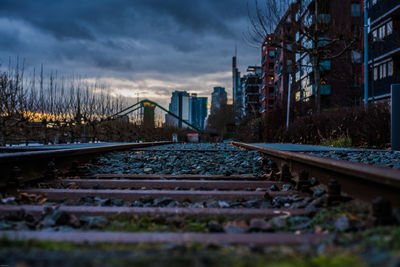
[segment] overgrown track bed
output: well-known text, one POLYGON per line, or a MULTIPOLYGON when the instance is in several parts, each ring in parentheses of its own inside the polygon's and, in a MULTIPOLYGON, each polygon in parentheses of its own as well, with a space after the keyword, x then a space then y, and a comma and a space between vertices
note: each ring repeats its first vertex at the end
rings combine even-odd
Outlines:
MULTIPOLYGON (((53 164, 47 167, 41 180, 22 184, 14 183, 3 189, 0 207, 0 235, 6 237, 0 240, 0 245, 10 249, 0 253, 0 264, 13 264, 12 258, 5 255, 16 255, 19 247, 31 246, 41 248, 66 246, 74 251, 90 244, 94 247, 113 244, 112 249, 122 246, 126 249, 141 251, 144 245, 158 252, 146 256, 153 257, 168 250, 164 245, 174 246, 171 253, 177 249, 197 247, 189 255, 202 255, 206 250, 210 256, 220 253, 217 248, 228 247, 236 250, 241 259, 246 255, 266 257, 268 249, 276 249, 273 255, 278 258, 284 257, 285 251, 292 251, 291 255, 316 257, 320 254, 328 253, 357 244, 359 250, 364 251, 370 244, 360 240, 368 238, 379 230, 378 237, 386 242, 382 248, 391 253, 394 244, 400 243, 400 231, 395 225, 400 222, 400 213, 387 208, 384 201, 378 201, 372 214, 369 210, 369 204, 350 199, 337 193, 337 184, 327 188, 318 183, 320 177, 316 176, 311 179, 288 172, 284 167, 280 172, 268 157, 259 152, 239 149, 226 144, 178 144, 142 149, 134 149, 100 155, 60 170, 53 164), (382 217, 378 217, 376 207, 383 207, 382 217), (393 233, 389 240, 385 233, 393 233), (210 245, 215 249, 209 252, 210 245), (384 225, 383 229, 374 227, 384 225)), ((359 262, 358 255, 351 262, 359 262)), ((359 251, 354 254, 361 255, 359 251)))

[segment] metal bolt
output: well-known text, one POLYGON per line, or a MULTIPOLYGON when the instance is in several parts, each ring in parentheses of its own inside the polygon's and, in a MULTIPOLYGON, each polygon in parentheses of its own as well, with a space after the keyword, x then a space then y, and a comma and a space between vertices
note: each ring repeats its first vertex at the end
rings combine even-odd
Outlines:
POLYGON ((279 171, 278 165, 274 162, 273 163, 272 161, 271 166, 270 180, 275 181, 277 180, 279 171))
POLYGON ((49 179, 53 179, 57 177, 57 169, 55 168, 55 164, 54 159, 52 160, 48 163, 47 168, 44 175, 44 178, 49 179))
POLYGON ((368 222, 369 226, 373 226, 390 225, 393 223, 392 209, 391 202, 387 200, 382 197, 379 197, 373 201, 372 204, 372 214, 373 215, 368 218, 368 222))
POLYGON ((292 177, 290 169, 288 165, 286 164, 285 163, 282 167, 282 169, 280 175, 280 181, 286 182, 290 182, 292 181, 292 177))
POLYGON ((9 177, 8 181, 7 179, 7 184, 10 186, 16 186, 16 187, 24 185, 23 184, 23 180, 22 173, 21 169, 17 166, 14 166, 11 171, 9 177))
POLYGON ((299 175, 298 181, 296 184, 296 190, 306 193, 312 193, 311 188, 311 183, 309 179, 309 175, 308 172, 304 171, 301 171, 299 175))
POLYGON ((341 185, 335 179, 331 179, 329 183, 328 184, 327 194, 326 197, 326 201, 325 205, 328 207, 337 205, 341 203, 344 199, 341 195, 341 185))

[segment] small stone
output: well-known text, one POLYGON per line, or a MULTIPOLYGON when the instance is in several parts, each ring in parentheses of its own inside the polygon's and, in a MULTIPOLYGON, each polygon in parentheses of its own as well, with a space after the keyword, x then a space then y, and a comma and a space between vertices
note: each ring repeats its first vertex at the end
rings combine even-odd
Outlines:
POLYGON ((282 205, 284 205, 286 203, 290 203, 292 202, 290 198, 288 197, 275 197, 272 202, 274 206, 279 207, 282 205))
POLYGON ((269 231, 273 230, 271 223, 267 222, 264 219, 254 218, 250 221, 249 229, 250 233, 252 231, 269 231))
POLYGON ((290 227, 290 230, 293 231, 303 230, 309 228, 310 228, 311 224, 311 223, 312 222, 308 221, 307 222, 294 225, 295 226, 290 227))
POLYGON ((219 206, 218 201, 213 200, 209 200, 205 202, 205 206, 208 208, 219 208, 219 206))
POLYGON ((151 168, 144 168, 143 171, 146 172, 152 172, 153 169, 151 168))
POLYGON ((276 185, 272 185, 269 189, 269 190, 274 192, 275 191, 279 191, 280 190, 276 185))
POLYGON ((247 228, 248 227, 246 223, 241 221, 237 222, 235 221, 231 221, 233 222, 227 222, 224 226, 223 228, 225 232, 230 233, 242 233, 246 232, 247 228))
POLYGON ((90 229, 101 229, 105 227, 108 223, 108 221, 105 217, 101 216, 82 216, 80 219, 80 223, 90 229))
POLYGON ((313 197, 316 198, 322 197, 326 192, 324 191, 326 190, 320 189, 315 189, 313 193, 313 197))
POLYGON ((80 227, 80 223, 78 218, 74 215, 73 214, 71 215, 70 216, 68 224, 76 228, 80 227))
POLYGON ((69 220, 69 216, 66 212, 56 209, 45 217, 41 224, 42 226, 47 227, 52 226, 63 225, 67 224, 69 220))
POLYGON ((256 188, 256 190, 254 191, 259 192, 265 192, 269 190, 266 188, 256 188))
POLYGON ((191 208, 204 208, 204 205, 201 203, 194 203, 189 206, 191 208))
POLYGON ((305 209, 305 215, 310 217, 314 216, 317 212, 317 208, 315 204, 311 203, 307 205, 305 209))
POLYGON ((97 189, 97 190, 101 189, 105 189, 103 185, 99 184, 95 184, 97 185, 93 186, 93 189, 97 189))
POLYGON ((280 229, 286 227, 286 223, 285 220, 280 217, 276 217, 272 218, 269 222, 273 227, 280 229))
POLYGON ((344 216, 340 218, 336 220, 335 219, 334 226, 335 226, 337 231, 343 232, 349 229, 350 227, 350 220, 345 216, 344 216))
POLYGON ((112 204, 116 206, 122 206, 123 205, 123 201, 119 199, 112 199, 112 204))
POLYGON ((218 204, 220 208, 229 208, 230 207, 229 203, 228 203, 225 201, 218 201, 218 204))
POLYGON ((288 223, 291 225, 296 225, 306 223, 310 221, 311 220, 307 217, 303 216, 293 216, 289 218, 288 219, 288 223))
POLYGON ((293 189, 292 185, 288 184, 284 184, 282 187, 282 191, 289 191, 293 189))
POLYGON ((155 199, 154 198, 153 205, 158 206, 163 206, 167 205, 172 202, 173 202, 173 199, 172 198, 164 197, 163 198, 155 199))
POLYGON ((208 222, 207 227, 209 231, 209 232, 214 233, 219 232, 223 232, 224 230, 222 226, 217 222, 212 220, 208 222))

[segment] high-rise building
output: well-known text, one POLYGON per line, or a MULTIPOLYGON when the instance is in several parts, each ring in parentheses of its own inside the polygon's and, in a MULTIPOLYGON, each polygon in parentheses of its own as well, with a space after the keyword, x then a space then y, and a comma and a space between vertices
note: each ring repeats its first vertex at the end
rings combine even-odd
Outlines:
POLYGON ((244 114, 247 116, 253 116, 258 117, 260 113, 260 97, 262 84, 261 81, 261 67, 257 66, 249 66, 247 70, 248 74, 243 76, 242 82, 245 96, 244 101, 244 114))
POLYGON ((191 94, 190 100, 190 104, 191 118, 190 123, 199 129, 202 130, 204 129, 205 118, 207 117, 207 107, 208 101, 207 97, 198 97, 197 94, 191 94))
POLYGON ((144 102, 143 105, 144 110, 143 115, 143 126, 146 128, 154 128, 155 126, 155 115, 154 113, 155 109, 155 105, 152 103, 148 102, 144 102))
POLYGON ((261 79, 262 83, 261 87, 260 102, 261 108, 260 112, 263 116, 268 112, 274 107, 277 95, 276 94, 274 82, 275 77, 274 73, 275 69, 275 53, 277 49, 271 44, 271 40, 273 39, 273 35, 268 35, 265 39, 262 44, 261 51, 262 55, 261 66, 261 79))
POLYGON ((233 99, 233 107, 235 114, 235 124, 239 124, 244 111, 244 100, 243 102, 244 96, 243 91, 240 82, 241 81, 240 77, 240 73, 237 67, 237 58, 235 55, 232 59, 232 76, 233 82, 232 80, 233 85, 232 89, 233 99))
POLYGON ((212 94, 211 111, 212 114, 214 114, 218 108, 219 109, 222 105, 226 105, 227 103, 227 94, 224 87, 214 87, 214 90, 212 94))
MULTIPOLYGON (((400 83, 400 10, 400 2, 392 0, 371 0, 369 5, 368 12, 370 22, 369 41, 369 60, 368 64, 369 72, 368 101, 373 101, 391 98, 391 84, 400 83)), ((359 12, 358 7, 352 7, 352 11, 359 12)))
MULTIPOLYGON (((176 91, 172 93, 171 102, 169 105, 169 111, 179 117, 183 120, 187 122, 189 122, 191 117, 190 110, 190 95, 185 91, 176 91)), ((170 126, 175 126, 181 128, 183 125, 182 121, 179 120, 168 114, 166 114, 166 124, 170 126)))

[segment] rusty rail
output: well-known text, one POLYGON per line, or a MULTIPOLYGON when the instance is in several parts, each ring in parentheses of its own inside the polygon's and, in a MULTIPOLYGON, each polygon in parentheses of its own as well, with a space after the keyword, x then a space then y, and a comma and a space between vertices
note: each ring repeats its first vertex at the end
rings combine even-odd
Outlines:
POLYGON ((77 160, 83 162, 96 154, 114 151, 127 150, 135 148, 139 148, 171 144, 173 142, 165 142, 132 143, 113 145, 65 149, 38 151, 8 153, 0 154, 0 168, 2 176, 0 183, 0 189, 11 185, 15 185, 17 186, 24 182, 37 180, 43 178, 48 170, 49 163, 52 162, 52 167, 59 169, 67 169, 71 167, 72 161, 77 160))
POLYGON ((347 194, 369 202, 378 197, 382 196, 391 201, 395 207, 400 207, 400 171, 394 169, 363 164, 346 161, 319 157, 300 153, 284 151, 262 147, 250 144, 238 142, 232 142, 233 145, 239 147, 249 150, 255 150, 267 155, 274 161, 278 163, 280 169, 284 164, 288 165, 292 173, 298 175, 301 171, 305 171, 309 173, 310 177, 315 177, 321 183, 328 184, 331 179, 336 179, 341 185, 343 192, 347 194))

